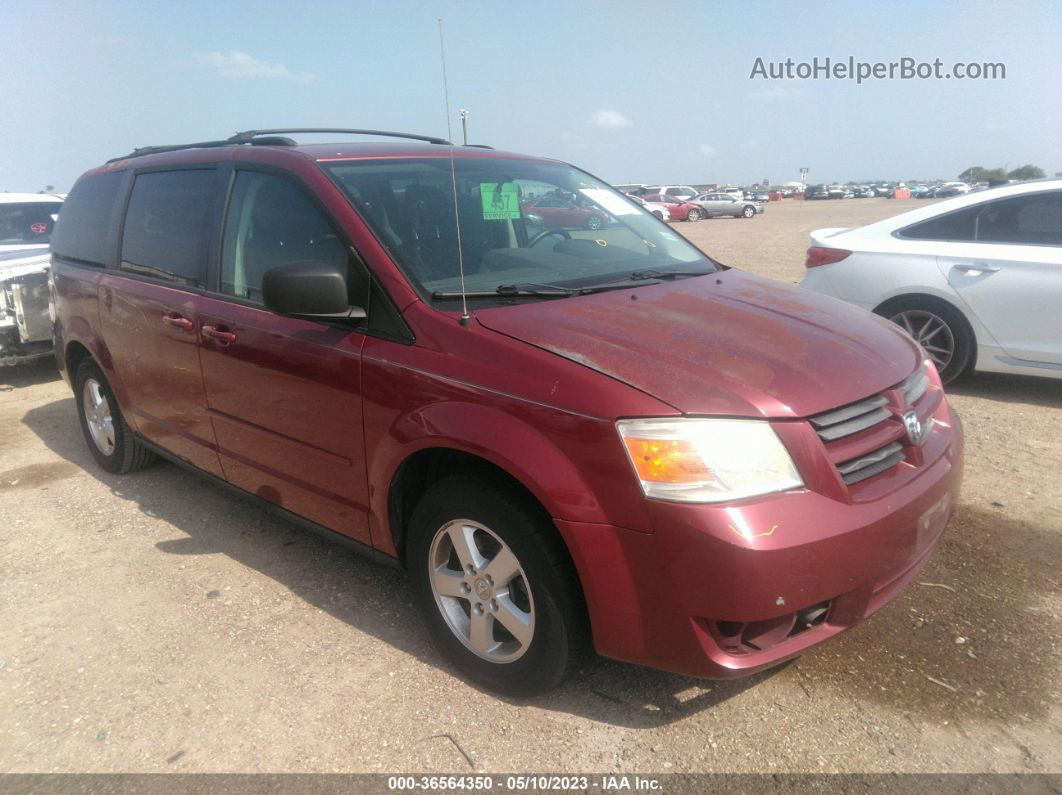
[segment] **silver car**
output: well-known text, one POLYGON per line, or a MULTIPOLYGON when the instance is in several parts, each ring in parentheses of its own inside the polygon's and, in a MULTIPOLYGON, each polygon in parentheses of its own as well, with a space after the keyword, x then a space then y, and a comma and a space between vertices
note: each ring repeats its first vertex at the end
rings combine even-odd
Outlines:
POLYGON ((764 212, 764 205, 750 200, 742 199, 726 193, 704 193, 688 200, 698 205, 704 210, 705 217, 714 217, 725 216, 751 218, 764 212))

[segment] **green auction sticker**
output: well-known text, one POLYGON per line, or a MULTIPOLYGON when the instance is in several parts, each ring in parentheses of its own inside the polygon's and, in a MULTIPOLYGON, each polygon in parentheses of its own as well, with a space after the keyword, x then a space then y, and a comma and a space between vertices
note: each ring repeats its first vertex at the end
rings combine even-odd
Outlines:
POLYGON ((480 187, 483 219, 488 220, 517 219, 521 217, 518 186, 514 183, 481 183, 480 187))

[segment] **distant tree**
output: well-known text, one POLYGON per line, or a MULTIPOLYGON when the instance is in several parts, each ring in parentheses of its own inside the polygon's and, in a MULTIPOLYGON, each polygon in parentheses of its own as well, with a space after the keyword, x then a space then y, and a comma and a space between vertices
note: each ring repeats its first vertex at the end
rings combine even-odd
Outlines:
POLYGON ((981 173, 979 181, 1004 181, 1009 178, 1007 172, 1002 168, 997 168, 993 169, 985 170, 981 173))
POLYGON ((975 182, 982 181, 982 175, 985 171, 984 166, 971 166, 958 175, 958 179, 967 182, 975 182))
POLYGON ((1040 168, 1031 164, 1028 164, 1010 171, 1006 176, 1010 179, 1026 180, 1033 179, 1040 179, 1045 177, 1045 172, 1040 168))
POLYGON ((43 190, 38 191, 38 193, 52 193, 55 189, 53 185, 46 185, 43 190))

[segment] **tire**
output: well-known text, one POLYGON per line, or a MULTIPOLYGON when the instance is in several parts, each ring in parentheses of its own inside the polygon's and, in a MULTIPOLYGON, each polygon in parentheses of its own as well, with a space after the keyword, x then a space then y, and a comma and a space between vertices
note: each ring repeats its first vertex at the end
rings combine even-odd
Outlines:
POLYGON ((653 211, 652 213, 657 219, 662 221, 664 220, 662 212, 657 211, 653 211))
POLYGON ((75 395, 80 425, 90 452, 103 470, 116 474, 124 474, 144 468, 153 462, 156 456, 139 442, 127 425, 112 391, 100 368, 93 360, 87 358, 78 366, 75 380, 76 390, 75 395))
POLYGON ((874 311, 905 329, 926 351, 936 364, 943 383, 948 384, 964 373, 972 363, 975 350, 975 339, 969 324, 960 312, 944 301, 927 297, 901 299, 883 305, 874 311))
POLYGON ((580 664, 589 651, 589 624, 573 565, 549 520, 513 490, 476 478, 456 475, 436 483, 422 498, 411 516, 406 554, 407 570, 432 638, 448 660, 468 679, 489 689, 510 696, 527 696, 552 690, 580 664), (510 571, 505 582, 490 579, 491 571, 510 571), (462 568, 472 560, 472 569, 462 568))
POLYGON ((753 218, 755 215, 755 208, 746 204, 741 214, 745 218, 753 218))
POLYGON ((688 214, 687 221, 696 221, 702 219, 702 212, 696 209, 691 209, 688 214))
POLYGON ((600 229, 605 225, 602 217, 598 215, 592 215, 587 219, 586 226, 587 230, 595 231, 600 229))

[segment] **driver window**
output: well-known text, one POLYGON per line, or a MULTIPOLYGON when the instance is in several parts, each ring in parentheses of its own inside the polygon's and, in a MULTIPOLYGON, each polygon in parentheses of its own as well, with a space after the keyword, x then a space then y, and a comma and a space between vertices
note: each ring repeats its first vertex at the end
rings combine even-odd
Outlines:
POLYGON ((349 254, 330 224, 298 187, 286 180, 269 174, 249 171, 238 171, 227 217, 222 256, 221 293, 262 302, 261 284, 264 273, 271 268, 297 261, 316 260, 334 264, 341 273, 348 274, 349 254))

